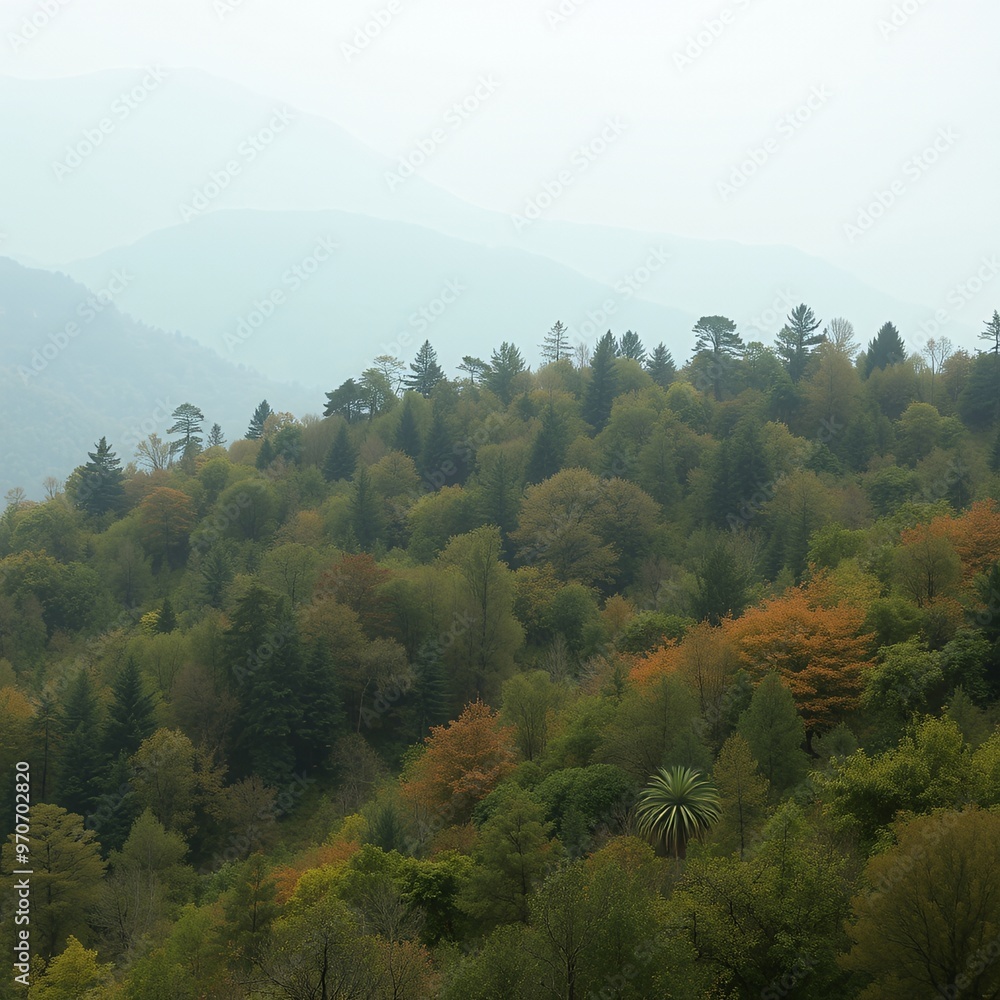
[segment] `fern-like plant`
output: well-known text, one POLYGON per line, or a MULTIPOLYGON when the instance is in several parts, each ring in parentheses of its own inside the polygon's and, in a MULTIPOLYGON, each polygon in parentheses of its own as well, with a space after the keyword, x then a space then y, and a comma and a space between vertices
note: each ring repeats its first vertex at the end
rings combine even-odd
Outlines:
POLYGON ((660 768, 639 795, 636 811, 637 830, 657 848, 680 859, 685 856, 688 841, 693 838, 699 839, 721 816, 720 800, 715 788, 695 770, 686 767, 660 768))

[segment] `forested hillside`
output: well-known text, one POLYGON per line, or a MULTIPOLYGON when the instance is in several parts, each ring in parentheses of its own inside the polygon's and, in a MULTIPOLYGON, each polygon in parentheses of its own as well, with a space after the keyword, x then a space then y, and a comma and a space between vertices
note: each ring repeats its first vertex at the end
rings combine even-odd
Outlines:
MULTIPOLYGON (((259 403, 243 439, 225 442, 207 396, 179 404, 124 466, 110 431, 42 503, 11 490, 0 523, 0 814, 4 873, 31 868, 31 990, 4 976, 0 997, 178 1000, 213 998, 536 1000, 551 998, 1000 997, 1000 314, 985 320, 981 352, 955 351, 946 339, 910 346, 891 323, 863 334, 799 305, 773 345, 746 343, 726 316, 703 316, 692 330, 690 361, 619 329, 586 349, 557 322, 540 345, 547 363, 532 371, 523 358, 537 344, 505 342, 446 375, 429 341, 404 360, 382 354, 347 380, 331 379, 323 418, 300 418, 259 403), (31 786, 28 812, 11 808, 25 780, 31 786), (30 864, 14 824, 30 824, 30 864)), ((0 944, 16 961, 19 926, 6 919, 0 944)))

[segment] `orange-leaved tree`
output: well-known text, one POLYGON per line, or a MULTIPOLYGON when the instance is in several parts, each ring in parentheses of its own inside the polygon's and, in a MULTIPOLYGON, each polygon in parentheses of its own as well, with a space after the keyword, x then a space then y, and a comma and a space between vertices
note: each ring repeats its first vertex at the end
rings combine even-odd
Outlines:
POLYGON ((967 585, 979 574, 986 573, 1000 558, 1000 507, 994 499, 973 502, 969 509, 958 515, 945 514, 936 516, 927 525, 918 525, 902 532, 900 540, 903 546, 926 544, 926 537, 946 539, 961 561, 961 581, 967 585))
POLYGON ((475 804, 490 793, 514 768, 516 761, 514 727, 501 725, 497 716, 482 700, 468 703, 458 719, 445 726, 435 726, 425 739, 426 749, 413 763, 401 789, 403 797, 416 811, 421 840, 445 826, 468 821, 475 804))
POLYGON ((863 632, 865 609, 845 602, 833 603, 830 585, 824 576, 818 576, 810 583, 789 589, 781 596, 767 600, 738 619, 725 621, 722 628, 733 640, 748 671, 757 679, 772 671, 777 671, 792 693, 806 726, 807 744, 811 748, 812 735, 835 726, 846 713, 856 708, 863 683, 862 670, 871 663, 870 636, 863 632))

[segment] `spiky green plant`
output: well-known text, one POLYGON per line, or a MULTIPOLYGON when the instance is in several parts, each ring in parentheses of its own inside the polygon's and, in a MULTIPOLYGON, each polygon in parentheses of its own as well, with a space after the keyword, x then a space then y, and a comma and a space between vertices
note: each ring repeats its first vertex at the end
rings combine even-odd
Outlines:
POLYGON ((688 841, 693 837, 699 839, 721 817, 721 804, 715 788, 701 776, 700 772, 686 767, 660 768, 639 795, 636 811, 637 831, 656 847, 677 858, 684 858, 688 841))

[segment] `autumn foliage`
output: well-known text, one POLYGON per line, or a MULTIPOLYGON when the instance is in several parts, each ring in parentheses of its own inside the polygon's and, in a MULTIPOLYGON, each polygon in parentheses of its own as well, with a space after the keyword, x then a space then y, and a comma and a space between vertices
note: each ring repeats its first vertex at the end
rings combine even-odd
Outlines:
POLYGON ((478 700, 467 705, 457 720, 445 726, 434 727, 425 739, 426 749, 412 767, 408 780, 402 786, 403 798, 417 809, 430 811, 446 819, 449 824, 460 823, 468 819, 475 804, 492 791, 515 767, 514 727, 500 725, 497 715, 484 703, 478 700))
POLYGON ((961 581, 967 585, 979 574, 986 573, 1000 558, 1000 507, 994 499, 975 502, 959 515, 950 514, 937 516, 926 525, 920 525, 902 532, 900 541, 903 546, 912 546, 924 544, 927 537, 944 539, 949 542, 961 561, 961 581))

